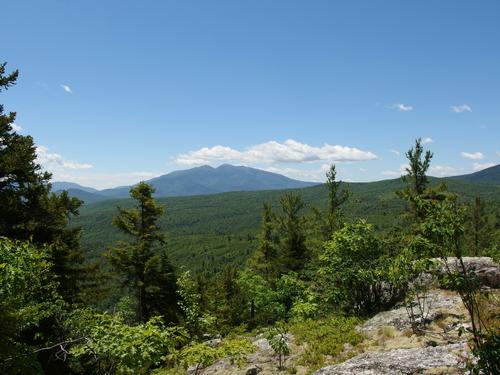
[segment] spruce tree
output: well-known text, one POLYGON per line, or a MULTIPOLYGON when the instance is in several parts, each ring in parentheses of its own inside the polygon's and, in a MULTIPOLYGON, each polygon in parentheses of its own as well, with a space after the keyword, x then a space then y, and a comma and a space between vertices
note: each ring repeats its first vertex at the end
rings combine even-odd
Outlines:
POLYGON ((136 206, 131 209, 118 208, 118 213, 113 220, 113 225, 133 239, 129 242, 121 241, 109 251, 108 257, 115 268, 122 275, 124 285, 129 288, 135 297, 136 307, 136 317, 138 322, 144 322, 153 315, 162 315, 168 322, 176 319, 176 283, 173 267, 168 259, 165 238, 161 232, 157 222, 164 212, 164 207, 157 204, 153 197, 154 188, 143 181, 138 184, 130 189, 130 195, 136 202, 136 206))

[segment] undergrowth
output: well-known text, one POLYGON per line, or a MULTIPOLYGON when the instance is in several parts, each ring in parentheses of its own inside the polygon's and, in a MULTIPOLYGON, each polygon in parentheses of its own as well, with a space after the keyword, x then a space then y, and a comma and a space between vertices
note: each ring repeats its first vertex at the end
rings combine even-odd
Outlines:
POLYGON ((298 363, 309 368, 312 371, 321 368, 326 364, 335 363, 345 359, 350 356, 349 353, 344 352, 345 344, 349 344, 353 347, 362 342, 363 336, 354 329, 362 321, 358 318, 337 316, 318 320, 308 320, 292 324, 289 330, 294 334, 297 345, 304 345, 305 350, 299 359, 298 363))

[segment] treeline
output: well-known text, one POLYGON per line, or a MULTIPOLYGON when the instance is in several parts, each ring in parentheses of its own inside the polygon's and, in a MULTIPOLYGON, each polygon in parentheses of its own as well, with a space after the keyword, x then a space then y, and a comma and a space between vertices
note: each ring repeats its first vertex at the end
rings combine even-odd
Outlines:
MULTIPOLYGON (((293 192, 281 196, 279 207, 264 203, 258 243, 242 271, 229 266, 216 275, 192 274, 171 264, 169 244, 157 222, 167 208, 154 200, 154 188, 143 182, 129 190, 134 206, 118 209, 112 223, 125 238, 108 249, 102 262, 88 263, 79 243, 82 230, 68 226, 69 219, 77 215, 82 202, 63 193, 55 194, 51 191, 50 174, 42 170, 36 159, 36 149, 33 139, 14 130, 15 113, 6 113, 0 108, 0 372, 11 374, 104 374, 175 373, 181 368, 223 356, 237 357, 249 350, 249 342, 233 336, 235 332, 245 332, 256 328, 337 316, 369 316, 409 297, 420 273, 428 269, 430 259, 471 254, 499 257, 500 213, 487 213, 485 203, 478 198, 467 208, 443 185, 430 187, 427 175, 433 153, 424 150, 419 139, 407 154, 409 165, 404 181, 407 186, 397 193, 407 208, 391 232, 379 233, 363 219, 347 220, 343 209, 352 196, 338 179, 333 165, 327 174, 328 203, 322 208, 314 208, 306 213, 303 197, 293 192), (206 338, 221 334, 233 337, 216 350, 202 343, 206 338)), ((498 331, 478 321, 476 310, 481 289, 465 274, 451 276, 447 282, 468 304, 473 324, 473 348, 481 360, 477 365, 484 371, 492 371, 491 353, 498 349, 498 331)), ((5 64, 0 67, 0 92, 15 84, 19 72, 6 73, 5 64)))

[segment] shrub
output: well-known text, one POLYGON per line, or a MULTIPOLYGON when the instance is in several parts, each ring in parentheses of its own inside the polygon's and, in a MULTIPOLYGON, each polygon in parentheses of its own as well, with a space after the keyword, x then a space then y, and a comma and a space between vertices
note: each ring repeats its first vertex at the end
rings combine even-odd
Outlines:
POLYGON ((90 310, 80 310, 75 312, 67 323, 68 328, 82 340, 70 349, 70 354, 78 361, 73 361, 74 367, 85 373, 94 374, 144 374, 161 364, 169 353, 186 341, 187 334, 184 330, 177 327, 165 327, 158 316, 144 323, 134 326, 127 325, 120 316, 97 313, 90 310))

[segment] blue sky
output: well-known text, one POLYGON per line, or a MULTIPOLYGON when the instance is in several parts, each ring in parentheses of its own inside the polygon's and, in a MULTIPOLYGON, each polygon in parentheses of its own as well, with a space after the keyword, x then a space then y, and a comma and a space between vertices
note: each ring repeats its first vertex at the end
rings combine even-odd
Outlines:
POLYGON ((0 61, 8 61, 8 68, 21 70, 18 85, 0 95, 0 103, 19 114, 16 123, 22 133, 33 135, 39 148, 39 160, 56 178, 101 188, 131 183, 157 175, 202 164, 241 164, 279 172, 298 179, 323 180, 325 166, 336 162, 341 178, 352 181, 367 181, 397 177, 405 162, 404 153, 418 136, 426 139, 435 156, 431 173, 438 176, 468 173, 500 162, 500 1, 290 1, 232 1, 83 1, 18 1, 2 2, 3 23, 0 35, 0 61))

